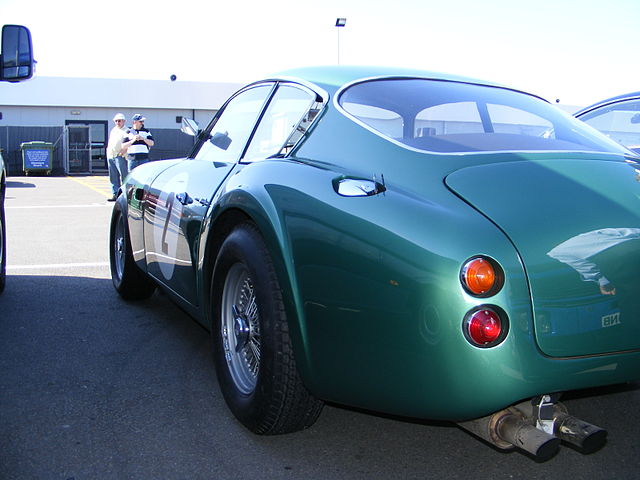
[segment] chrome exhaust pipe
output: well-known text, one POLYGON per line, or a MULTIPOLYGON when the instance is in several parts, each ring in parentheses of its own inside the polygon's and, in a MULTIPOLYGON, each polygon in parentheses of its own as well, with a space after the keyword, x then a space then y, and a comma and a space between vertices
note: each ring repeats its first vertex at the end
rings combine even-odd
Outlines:
POLYGON ((583 453, 587 454, 592 453, 602 448, 606 442, 607 431, 597 426, 584 421, 565 413, 560 413, 555 417, 554 434, 562 440, 575 446, 583 453))
POLYGON ((527 401, 485 417, 464 422, 458 422, 459 426, 499 448, 504 449, 519 448, 534 456, 537 461, 545 461, 551 458, 558 452, 561 440, 576 447, 584 454, 592 453, 603 447, 606 442, 607 431, 603 429, 568 414, 566 407, 560 403, 554 403, 552 396, 542 396, 531 401, 527 401))
POLYGON ((552 435, 537 428, 520 415, 510 414, 502 417, 497 425, 497 433, 500 438, 517 447, 530 453, 539 461, 545 461, 553 457, 558 453, 561 441, 560 439, 552 435))
MULTIPOLYGON (((587 454, 592 453, 602 448, 606 442, 607 431, 599 426, 594 425, 570 415, 565 405, 559 402, 552 404, 549 416, 553 431, 553 434, 565 442, 577 447, 582 453, 587 454)), ((535 405, 530 402, 524 402, 515 406, 525 417, 535 417, 535 405)))
POLYGON ((559 451, 560 439, 537 428, 516 409, 510 408, 482 418, 458 423, 459 426, 499 448, 506 449, 519 448, 531 454, 539 461, 545 461, 551 458, 559 451))

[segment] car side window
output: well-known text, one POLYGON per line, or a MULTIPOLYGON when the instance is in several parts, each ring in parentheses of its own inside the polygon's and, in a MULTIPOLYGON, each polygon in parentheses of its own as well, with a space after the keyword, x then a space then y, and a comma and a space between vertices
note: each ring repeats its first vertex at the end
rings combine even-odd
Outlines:
POLYGON ((304 130, 313 119, 318 110, 312 108, 316 102, 316 96, 312 92, 294 85, 285 84, 279 86, 264 114, 245 154, 243 160, 248 161, 261 160, 281 154, 286 154, 299 138, 299 136, 292 138, 292 133, 299 129, 304 130))
POLYGON ((273 84, 263 84, 251 88, 242 92, 230 100, 217 120, 210 129, 209 139, 202 144, 195 157, 196 159, 214 162, 234 162, 238 160, 243 151, 247 141, 251 134, 263 106, 273 87, 273 84))

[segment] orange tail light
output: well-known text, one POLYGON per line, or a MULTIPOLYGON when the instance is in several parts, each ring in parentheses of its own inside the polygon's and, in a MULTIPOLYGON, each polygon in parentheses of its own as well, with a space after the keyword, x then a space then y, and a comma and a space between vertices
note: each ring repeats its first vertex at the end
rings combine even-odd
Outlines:
POLYGON ((464 265, 461 271, 461 282, 466 291, 474 296, 483 297, 494 295, 502 288, 504 281, 504 276, 501 269, 496 262, 487 257, 479 256, 468 260, 464 265))

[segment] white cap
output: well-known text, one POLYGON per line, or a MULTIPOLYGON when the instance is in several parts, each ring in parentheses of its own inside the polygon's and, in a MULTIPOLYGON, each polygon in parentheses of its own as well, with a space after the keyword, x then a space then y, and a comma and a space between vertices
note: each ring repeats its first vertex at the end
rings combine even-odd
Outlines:
POLYGON ((113 121, 120 120, 125 120, 125 116, 121 113, 118 113, 114 116, 113 121))

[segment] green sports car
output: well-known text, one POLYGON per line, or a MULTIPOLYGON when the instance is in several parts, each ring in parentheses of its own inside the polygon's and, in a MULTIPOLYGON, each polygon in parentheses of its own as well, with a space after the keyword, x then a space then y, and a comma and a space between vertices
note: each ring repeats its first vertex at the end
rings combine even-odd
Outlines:
POLYGON ((314 423, 325 401, 404 416, 453 421, 500 448, 520 447, 541 459, 552 456, 562 440, 589 452, 603 446, 607 431, 570 415, 558 399, 563 391, 631 381, 640 378, 640 182, 640 158, 540 98, 498 85, 423 71, 345 67, 296 69, 247 86, 231 97, 203 130, 187 119, 182 129, 197 136, 194 149, 187 158, 146 163, 131 172, 114 207, 109 241, 113 284, 123 299, 148 298, 158 286, 211 332, 218 380, 228 406, 241 423, 258 434, 276 434, 300 430, 314 423))

